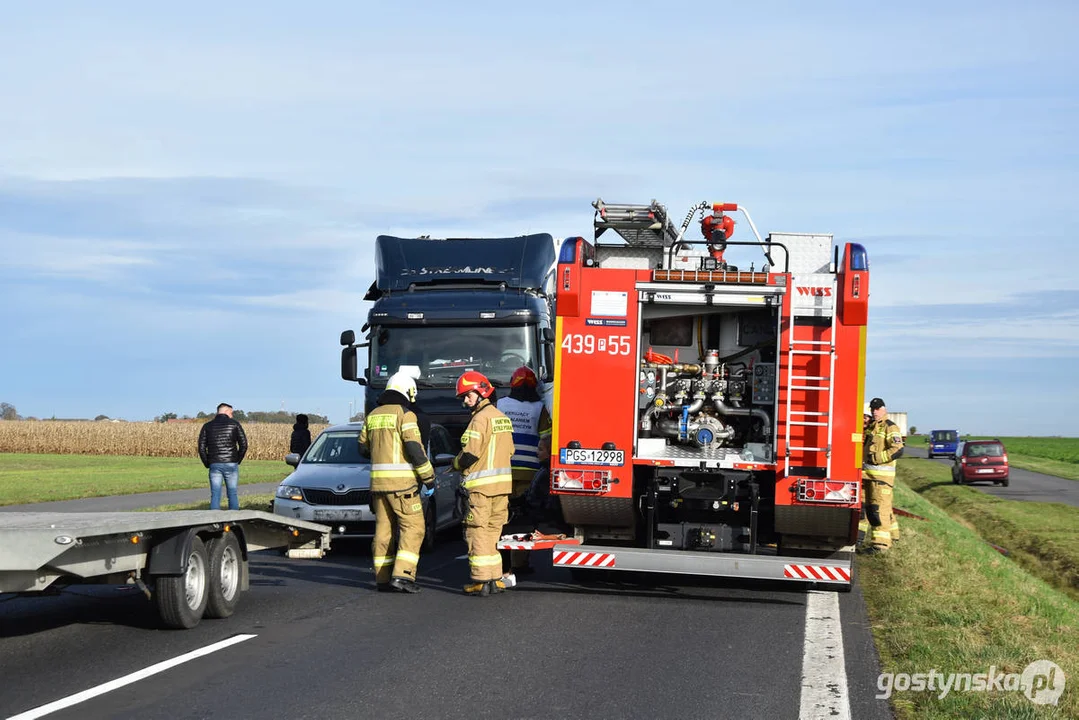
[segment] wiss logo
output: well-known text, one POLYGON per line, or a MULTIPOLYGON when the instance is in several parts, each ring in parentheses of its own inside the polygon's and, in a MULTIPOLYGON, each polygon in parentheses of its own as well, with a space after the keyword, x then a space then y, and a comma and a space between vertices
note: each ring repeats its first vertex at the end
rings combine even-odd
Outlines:
POLYGON ((800 295, 807 296, 829 297, 832 295, 831 288, 827 287, 814 287, 798 286, 797 289, 800 295))

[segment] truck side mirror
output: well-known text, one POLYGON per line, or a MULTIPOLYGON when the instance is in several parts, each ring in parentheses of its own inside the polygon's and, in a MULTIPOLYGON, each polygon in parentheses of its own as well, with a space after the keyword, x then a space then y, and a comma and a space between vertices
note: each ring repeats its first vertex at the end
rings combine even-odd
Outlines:
POLYGON ((355 344, 355 334, 353 330, 346 330, 341 333, 340 340, 340 344, 343 346, 347 346, 355 344))
MULTIPOLYGON (((357 381, 358 377, 357 352, 357 348, 350 344, 343 348, 341 354, 341 376, 344 380, 353 381, 357 381)), ((343 333, 342 339, 345 338, 343 333)), ((351 333, 351 331, 346 332, 351 333)))
POLYGON ((553 328, 549 327, 544 327, 542 330, 543 339, 547 342, 553 342, 555 339, 555 332, 553 328))

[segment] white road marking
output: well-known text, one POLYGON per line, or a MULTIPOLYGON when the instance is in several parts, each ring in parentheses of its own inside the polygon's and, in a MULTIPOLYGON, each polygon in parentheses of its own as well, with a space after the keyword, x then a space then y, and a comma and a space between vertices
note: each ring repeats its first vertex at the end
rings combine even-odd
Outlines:
POLYGON ((10 717, 8 720, 32 720, 85 701, 192 660, 258 636, 253 634, 241 634, 146 668, 97 686, 10 717))
POLYGON ((806 617, 799 720, 850 720, 850 708, 841 629, 838 595, 834 592, 810 590, 807 595, 806 617))

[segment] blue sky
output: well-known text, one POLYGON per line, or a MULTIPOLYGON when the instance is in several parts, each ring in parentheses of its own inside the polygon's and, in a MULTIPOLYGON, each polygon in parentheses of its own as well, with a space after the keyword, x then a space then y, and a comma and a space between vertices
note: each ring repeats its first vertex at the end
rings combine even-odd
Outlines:
POLYGON ((363 324, 375 234, 492 235, 549 232, 557 238, 590 233, 591 200, 665 202, 676 216, 700 200, 732 200, 749 206, 760 231, 827 232, 867 246, 872 268, 867 392, 910 414, 910 424, 980 433, 1079 435, 1079 297, 1076 202, 1079 173, 1079 6, 1069 2, 748 3, 670 2, 653 5, 549 2, 525 7, 490 2, 440 3, 188 3, 166 11, 137 3, 51 3, 6 5, 0 40, 0 398, 28 416, 149 418, 167 411, 193 415, 224 400, 246 410, 313 411, 343 421, 360 390, 339 379, 339 332, 363 324))

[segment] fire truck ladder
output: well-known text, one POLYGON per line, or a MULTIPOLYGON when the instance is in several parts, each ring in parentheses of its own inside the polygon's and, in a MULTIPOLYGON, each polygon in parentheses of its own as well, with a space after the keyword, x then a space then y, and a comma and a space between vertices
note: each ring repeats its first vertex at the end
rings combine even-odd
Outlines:
POLYGON ((679 230, 669 219, 666 207, 653 200, 649 205, 605 203, 601 198, 592 203, 595 209, 594 220, 595 240, 608 229, 613 230, 630 246, 669 247, 679 239, 679 230))
MULTIPOLYGON (((834 410, 833 380, 835 373, 836 351, 835 347, 837 308, 833 303, 829 336, 827 340, 809 340, 797 338, 797 324, 792 316, 790 341, 787 354, 788 392, 785 433, 785 443, 788 474, 792 465, 797 467, 816 466, 816 463, 807 463, 804 459, 809 453, 824 452, 826 456, 825 477, 831 477, 831 455, 832 421, 834 410), (791 427, 825 427, 826 446, 822 447, 791 446, 791 427), (794 360, 796 356, 828 356, 828 376, 794 375, 794 360), (794 390, 804 391, 808 402, 811 393, 820 393, 827 401, 827 411, 794 410, 792 399, 794 390)), ((836 297, 836 280, 833 275, 832 286, 832 298, 836 297)))

